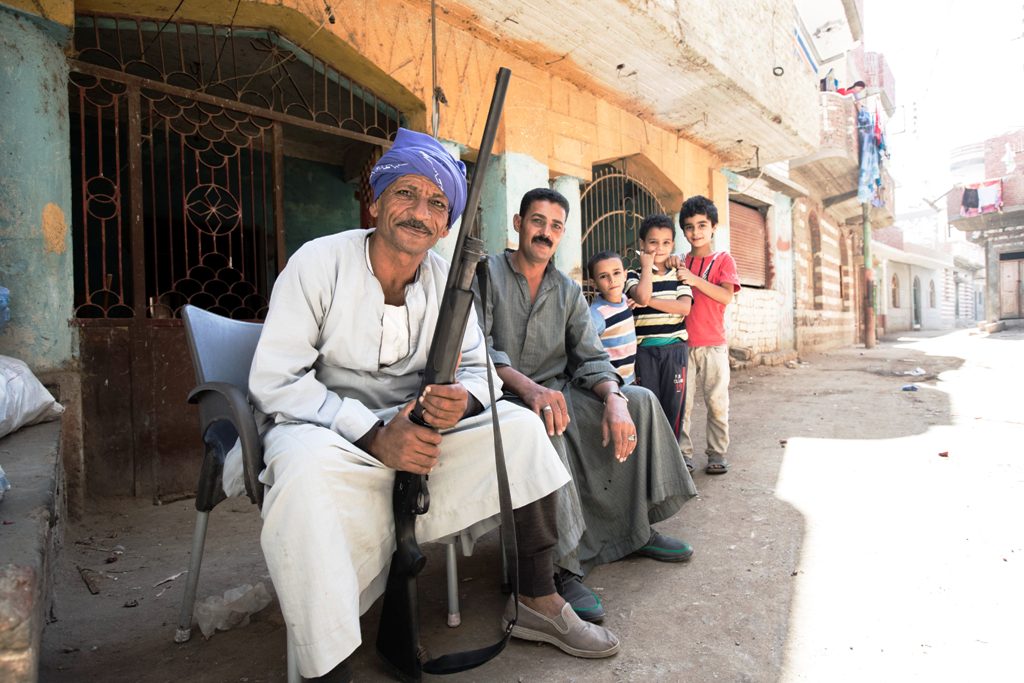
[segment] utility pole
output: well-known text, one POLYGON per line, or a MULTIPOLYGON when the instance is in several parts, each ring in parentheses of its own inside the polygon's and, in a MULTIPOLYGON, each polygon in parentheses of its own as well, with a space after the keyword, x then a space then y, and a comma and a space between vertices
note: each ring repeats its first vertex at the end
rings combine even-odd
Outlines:
POLYGON ((864 300, 863 304, 864 320, 864 340, 865 348, 870 349, 875 348, 875 320, 874 297, 874 281, 873 264, 871 254, 870 202, 862 202, 862 209, 864 277, 864 300))

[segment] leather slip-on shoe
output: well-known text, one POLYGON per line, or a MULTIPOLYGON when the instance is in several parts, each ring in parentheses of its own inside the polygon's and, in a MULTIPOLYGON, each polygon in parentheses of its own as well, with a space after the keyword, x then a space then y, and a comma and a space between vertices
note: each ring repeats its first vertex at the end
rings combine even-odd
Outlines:
MULTIPOLYGON (((618 638, 609 630, 601 626, 586 622, 579 618, 568 603, 563 606, 559 617, 553 619, 545 616, 520 603, 518 607, 518 619, 511 632, 512 636, 521 639, 552 644, 568 654, 582 658, 606 658, 619 652, 620 644, 618 638)), ((513 605, 510 599, 503 616, 503 626, 507 626, 513 615, 513 605)))

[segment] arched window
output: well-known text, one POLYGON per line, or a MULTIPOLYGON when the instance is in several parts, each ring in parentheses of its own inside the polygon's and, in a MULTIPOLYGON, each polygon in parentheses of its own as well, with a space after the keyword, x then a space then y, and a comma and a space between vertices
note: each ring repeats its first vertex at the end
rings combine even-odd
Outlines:
POLYGON ((929 281, 929 304, 930 308, 935 308, 937 304, 936 303, 936 288, 934 280, 929 281))
POLYGON ((891 282, 891 306, 894 308, 900 308, 899 285, 899 280, 897 275, 893 275, 891 282))

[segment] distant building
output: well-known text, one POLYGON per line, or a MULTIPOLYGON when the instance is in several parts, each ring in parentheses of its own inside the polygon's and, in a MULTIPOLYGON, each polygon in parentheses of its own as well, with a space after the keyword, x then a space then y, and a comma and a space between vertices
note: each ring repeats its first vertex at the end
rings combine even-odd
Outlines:
POLYGON ((947 209, 950 226, 966 234, 970 241, 983 247, 985 255, 984 319, 990 321, 1024 319, 1024 127, 955 151, 951 165, 957 181, 947 194, 947 209))
POLYGON ((482 191, 483 238, 491 253, 517 244, 511 220, 526 189, 548 185, 568 196, 572 209, 555 265, 579 280, 586 255, 612 247, 632 262, 639 222, 649 212, 677 214, 683 197, 706 194, 725 209, 718 245, 730 247, 728 169, 811 155, 821 141, 816 74, 802 49, 792 0, 753 0, 738 10, 717 2, 637 3, 609 0, 544 7, 529 2, 462 2, 458 11, 439 8, 432 32, 430 3, 390 0, 368 3, 209 2, 114 4, 117 14, 84 2, 38 3, 0 1, 0 40, 17 47, 18 69, 0 69, 4 155, 0 156, 0 282, 11 290, 11 321, 0 335, 0 353, 22 358, 58 388, 66 405, 64 456, 72 504, 88 494, 173 498, 194 490, 198 465, 195 410, 184 402, 193 377, 179 317, 185 302, 246 320, 263 318, 275 277, 296 247, 315 236, 370 224, 368 171, 400 126, 431 132, 437 92, 438 137, 473 168, 496 71, 504 65, 514 72, 489 174, 482 191))
MULTIPOLYGON (((860 107, 883 129, 895 103, 895 81, 881 54, 863 52, 863 24, 860 3, 850 0, 796 0, 797 22, 794 39, 804 60, 801 66, 812 74, 817 92, 818 139, 812 152, 775 163, 759 163, 728 167, 730 248, 739 266, 744 287, 729 310, 730 346, 744 348, 772 363, 795 353, 840 347, 861 341, 864 300, 862 204, 857 197, 861 154, 857 117, 860 107), (839 95, 835 88, 848 86, 863 80, 868 88, 854 96, 839 95)), ((870 209, 870 219, 876 228, 893 223, 894 183, 883 160, 879 184, 870 209)))

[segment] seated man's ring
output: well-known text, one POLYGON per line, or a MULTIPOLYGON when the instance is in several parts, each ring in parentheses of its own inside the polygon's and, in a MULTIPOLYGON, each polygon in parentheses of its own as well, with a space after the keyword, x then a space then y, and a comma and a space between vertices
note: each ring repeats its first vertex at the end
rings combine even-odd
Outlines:
POLYGON ((627 437, 627 441, 633 442, 637 441, 637 436, 636 434, 632 434, 627 437))
POLYGON ((549 412, 553 410, 551 405, 545 405, 542 409, 543 411, 547 411, 549 412))

